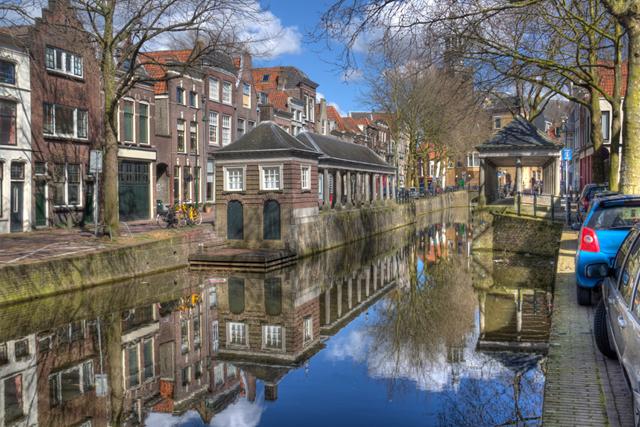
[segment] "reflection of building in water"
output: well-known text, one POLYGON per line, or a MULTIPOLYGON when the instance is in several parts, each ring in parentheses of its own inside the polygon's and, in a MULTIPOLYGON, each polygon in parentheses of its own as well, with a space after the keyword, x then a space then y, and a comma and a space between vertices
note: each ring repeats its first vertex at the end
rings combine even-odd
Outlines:
POLYGON ((400 263, 398 257, 395 253, 378 257, 345 275, 339 275, 335 277, 325 277, 322 294, 320 299, 321 325, 322 335, 333 335, 345 326, 383 295, 387 293, 392 285, 396 283, 396 277, 400 263))
POLYGON ((465 263, 470 267, 472 256, 472 244, 473 228, 472 224, 456 223, 440 224, 434 224, 420 231, 419 236, 419 257, 422 262, 430 261, 434 262, 442 257, 456 255, 460 261, 465 263))
POLYGON ((38 424, 44 426, 72 426, 93 427, 107 425, 107 397, 97 397, 95 387, 95 373, 99 373, 100 365, 97 324, 95 320, 80 320, 38 334, 37 351, 38 391, 38 424))
POLYGON ((0 404, 0 426, 30 427, 38 425, 38 396, 36 358, 36 335, 31 335, 0 344, 0 404))

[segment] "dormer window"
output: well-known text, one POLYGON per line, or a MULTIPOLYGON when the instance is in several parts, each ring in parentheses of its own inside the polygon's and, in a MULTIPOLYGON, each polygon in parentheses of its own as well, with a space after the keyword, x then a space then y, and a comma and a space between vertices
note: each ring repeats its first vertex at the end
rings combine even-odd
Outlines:
POLYGON ((270 74, 265 74, 263 75, 262 76, 262 80, 260 81, 265 82, 269 82, 270 76, 270 74))
POLYGON ((46 65, 47 69, 53 70, 67 74, 74 75, 79 77, 83 77, 83 71, 82 58, 72 53, 56 48, 50 47, 46 47, 46 65))
POLYGON ((129 69, 131 68, 131 61, 129 59, 125 59, 123 63, 123 68, 128 70, 129 69))
POLYGON ((15 83, 15 65, 10 62, 0 60, 0 83, 12 84, 13 86, 15 83))

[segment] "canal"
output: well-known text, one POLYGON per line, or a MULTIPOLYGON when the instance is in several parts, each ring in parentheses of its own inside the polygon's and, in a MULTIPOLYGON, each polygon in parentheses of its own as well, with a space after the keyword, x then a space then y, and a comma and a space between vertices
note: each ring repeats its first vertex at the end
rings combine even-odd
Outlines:
POLYGON ((329 425, 538 426, 541 419, 554 275, 554 259, 473 249, 473 241, 486 230, 462 208, 421 217, 419 223, 298 261, 297 265, 266 273, 180 270, 0 308, 0 425, 97 427, 110 425, 183 426, 325 426, 329 425))

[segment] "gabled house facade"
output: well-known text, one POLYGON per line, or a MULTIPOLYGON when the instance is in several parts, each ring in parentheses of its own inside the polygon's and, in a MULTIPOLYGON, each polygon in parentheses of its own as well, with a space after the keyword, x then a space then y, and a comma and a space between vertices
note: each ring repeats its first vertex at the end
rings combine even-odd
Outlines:
POLYGON ((26 41, 0 31, 0 234, 28 231, 35 226, 32 210, 32 177, 33 167, 31 149, 31 87, 29 46, 26 41))

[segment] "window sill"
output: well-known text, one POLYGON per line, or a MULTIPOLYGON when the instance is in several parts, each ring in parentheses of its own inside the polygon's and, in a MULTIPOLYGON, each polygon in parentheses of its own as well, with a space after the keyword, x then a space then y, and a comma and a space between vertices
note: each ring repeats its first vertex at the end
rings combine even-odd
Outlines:
POLYGON ((17 143, 4 143, 0 142, 0 146, 9 147, 17 147, 17 143))
POLYGON ((283 189, 280 189, 276 190, 260 190, 259 189, 258 194, 271 193, 284 193, 284 191, 283 189))
POLYGON ((244 190, 226 190, 222 192, 222 195, 235 194, 240 194, 245 195, 246 193, 246 191, 244 190))
POLYGON ((56 210, 67 210, 72 209, 79 210, 77 209, 82 209, 85 207, 82 205, 55 205, 54 208, 56 210))
POLYGON ((62 141, 71 141, 80 143, 89 144, 90 142, 88 138, 79 138, 66 136, 62 136, 50 135, 44 134, 44 138, 47 139, 57 140, 62 141))
POLYGON ((310 193, 311 193, 311 189, 303 189, 302 192, 303 194, 310 193))
POLYGON ((85 80, 83 76, 78 76, 74 74, 71 74, 52 69, 47 68, 46 71, 50 74, 59 75, 57 76, 66 77, 77 81, 84 82, 85 80))

